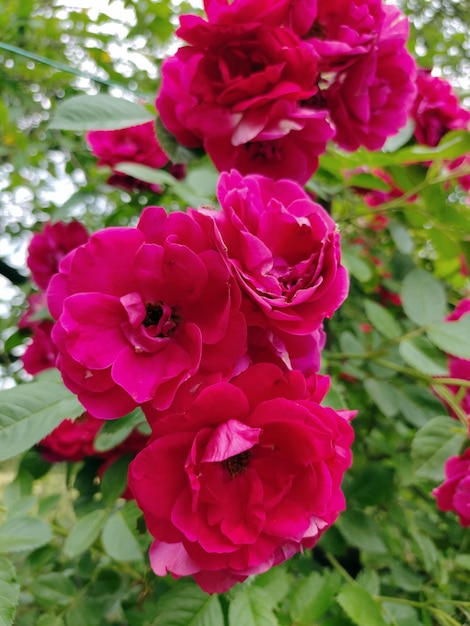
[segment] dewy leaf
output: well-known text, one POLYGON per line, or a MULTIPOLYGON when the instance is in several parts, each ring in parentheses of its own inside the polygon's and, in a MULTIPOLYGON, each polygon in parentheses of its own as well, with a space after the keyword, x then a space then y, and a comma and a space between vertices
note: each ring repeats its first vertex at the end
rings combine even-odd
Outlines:
POLYGON ((337 597, 337 601, 348 616, 358 626, 387 626, 385 621, 381 613, 380 606, 366 590, 359 586, 351 584, 344 587, 337 597))
POLYGON ((38 518, 28 517, 22 518, 14 518, 7 521, 0 526, 0 553, 11 553, 26 550, 33 550, 49 542, 52 538, 52 533, 48 524, 44 521, 38 518))
MULTIPOLYGON (((204 592, 194 584, 188 583, 182 581, 162 597, 159 601, 159 610, 158 615, 150 626, 225 626, 225 621, 219 599, 217 595, 210 596, 204 592)), ((240 626, 245 626, 244 622, 240 622, 240 626)))
POLYGON ((444 465, 449 457, 458 455, 464 443, 467 439, 467 434, 457 421, 447 416, 433 418, 415 434, 411 448, 411 452, 415 467, 417 476, 431 480, 437 483, 444 479, 444 465))
POLYGON ((113 130, 126 128, 139 125, 153 120, 156 117, 140 104, 123 99, 104 94, 95 95, 77 95, 59 104, 48 127, 53 129, 83 131, 98 130, 113 130))
POLYGON ((12 626, 16 607, 19 599, 19 586, 16 582, 16 574, 13 565, 6 559, 2 557, 0 559, 0 626, 12 626))
POLYGON ((442 284, 435 279, 430 273, 420 269, 416 269, 407 274, 403 282, 401 296, 404 311, 408 318, 414 322, 419 326, 426 326, 433 323, 442 321, 446 313, 446 295, 442 284))
POLYGON ((255 587, 243 587, 231 602, 229 608, 229 626, 279 626, 279 623, 271 609, 271 603, 263 590, 255 587))
POLYGON ((96 510, 89 513, 82 518, 78 520, 72 528, 65 541, 64 546, 64 553, 69 557, 73 557, 88 549, 94 543, 103 527, 109 513, 105 510, 96 510))
POLYGON ((392 339, 400 336, 402 332, 399 324, 390 312, 382 306, 370 300, 366 300, 364 304, 367 317, 373 326, 383 335, 388 339, 392 339))
POLYGON ((467 315, 456 321, 442 322, 433 325, 428 329, 427 334, 432 343, 445 352, 463 359, 470 360, 470 315, 467 315))
POLYGON ((0 391, 0 461, 13 457, 30 448, 47 435, 65 419, 69 418, 73 419, 83 413, 84 409, 77 399, 63 384, 59 377, 55 383, 50 376, 46 379, 19 385, 16 388, 0 391))

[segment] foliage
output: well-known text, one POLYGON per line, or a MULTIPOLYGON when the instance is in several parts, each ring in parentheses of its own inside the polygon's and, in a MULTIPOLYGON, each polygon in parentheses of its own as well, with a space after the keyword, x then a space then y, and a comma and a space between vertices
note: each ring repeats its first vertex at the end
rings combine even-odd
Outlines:
MULTIPOLYGON (((98 458, 50 465, 33 446, 64 418, 75 418, 82 411, 76 400, 49 372, 31 382, 22 369, 20 357, 29 338, 17 325, 31 287, 24 264, 25 244, 43 222, 78 218, 90 228, 135 223, 144 205, 157 204, 170 209, 214 203, 216 174, 208 159, 174 144, 160 127, 159 139, 175 162, 187 161, 187 176, 182 182, 166 171, 126 164, 120 171, 162 188, 162 192, 116 190, 105 184, 109 171, 98 168, 83 139, 85 129, 111 127, 107 108, 96 107, 84 121, 82 103, 70 97, 115 96, 117 126, 152 118, 160 61, 171 40, 176 15, 189 9, 185 3, 127 0, 128 22, 92 11, 67 9, 57 3, 11 0, 0 14, 2 69, 0 115, 0 187, 3 276, 9 276, 1 302, 2 382, 8 388, 0 393, 0 459, 13 459, 5 466, 0 529, 0 624, 49 626, 128 624, 135 626, 309 626, 452 626, 470 623, 470 603, 467 599, 470 570, 469 530, 460 526, 455 514, 439 512, 431 492, 444 478, 444 462, 468 445, 467 416, 460 403, 470 382, 448 376, 448 354, 470 361, 469 318, 453 322, 444 319, 468 291, 470 215, 467 195, 456 179, 468 170, 448 170, 446 164, 470 151, 470 137, 465 131, 450 132, 437 147, 414 146, 406 129, 381 151, 348 153, 330 146, 308 186, 341 227, 343 259, 351 275, 350 296, 328 324, 322 369, 333 381, 326 403, 337 409, 357 409, 353 465, 343 483, 348 508, 314 548, 222 594, 209 596, 187 579, 158 578, 150 572, 147 553, 151 541, 135 502, 120 497, 125 487, 128 458, 109 463, 97 481, 98 458), (402 192, 372 207, 366 193, 391 191, 378 169, 390 176, 402 192), (121 46, 115 46, 114 29, 119 29, 121 46), (449 391, 449 384, 460 388, 455 395, 449 391)), ((426 46, 422 64, 434 61, 458 81, 468 61, 468 35, 457 25, 466 19, 465 3, 408 1, 405 8, 413 16, 415 49, 426 46), (442 30, 434 27, 442 15, 442 30)), ((105 425, 96 443, 102 453, 121 443, 134 428, 143 427, 139 412, 105 425)))

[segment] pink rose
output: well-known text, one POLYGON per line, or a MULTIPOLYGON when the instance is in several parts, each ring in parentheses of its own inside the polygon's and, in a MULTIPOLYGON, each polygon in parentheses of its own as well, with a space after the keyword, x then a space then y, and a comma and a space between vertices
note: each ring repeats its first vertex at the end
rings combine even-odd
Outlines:
POLYGON ((306 335, 319 329, 325 317, 330 317, 345 299, 348 291, 348 277, 346 269, 340 264, 340 237, 335 223, 323 208, 312 200, 297 183, 286 180, 275 181, 256 175, 242 177, 237 171, 221 174, 217 192, 222 211, 200 210, 213 220, 219 233, 219 247, 225 252, 229 265, 252 306, 243 308, 249 326, 268 327, 297 335, 306 335))
POLYGON ((318 166, 318 155, 324 152, 327 142, 333 135, 333 130, 326 118, 327 111, 312 111, 299 105, 317 94, 317 57, 311 45, 301 41, 290 29, 249 22, 213 24, 194 16, 189 15, 181 17, 181 27, 176 33, 190 44, 165 61, 162 66, 162 86, 156 103, 163 123, 180 143, 188 147, 203 146, 220 171, 235 167, 244 172, 261 172, 279 178, 282 171, 304 183, 318 166))
POLYGON ((461 526, 465 527, 470 526, 470 447, 460 456, 455 456, 448 459, 445 465, 446 480, 440 486, 433 490, 433 494, 436 498, 438 508, 443 511, 453 511, 458 515, 461 526))
POLYGON ((31 293, 27 298, 28 308, 23 314, 18 323, 18 328, 29 330, 32 335, 31 342, 28 344, 24 353, 21 357, 25 371, 32 375, 35 375, 46 369, 54 367, 57 355, 57 349, 51 337, 53 322, 50 318, 47 307, 46 292, 42 291, 37 293, 31 293))
POLYGON ((284 26, 290 28, 298 35, 305 35, 312 27, 317 11, 317 0, 204 0, 204 7, 210 23, 231 24, 255 22, 271 26, 284 26))
POLYGON ((48 292, 49 309, 57 321, 52 335, 59 351, 57 363, 66 384, 94 416, 107 419, 124 415, 137 406, 148 401, 160 409, 169 407, 179 386, 197 372, 228 378, 232 376, 239 360, 246 351, 246 325, 240 308, 240 294, 221 255, 215 250, 210 237, 193 218, 180 211, 167 216, 163 208, 150 207, 145 209, 136 228, 108 228, 94 234, 86 245, 72 252, 61 264, 59 273, 51 282, 48 292))
POLYGON ((52 276, 58 271, 59 264, 63 257, 70 251, 86 242, 89 236, 85 227, 78 222, 74 221, 69 223, 59 222, 54 224, 50 223, 46 223, 41 231, 34 235, 28 247, 28 251, 27 264, 31 272, 32 279, 40 289, 46 289, 52 276))
POLYGON ((381 31, 375 44, 367 54, 358 58, 326 91, 325 95, 332 119, 336 127, 335 141, 343 148, 353 151, 363 145, 370 150, 378 150, 383 146, 387 138, 395 134, 406 124, 408 113, 415 95, 414 79, 415 73, 415 62, 406 49, 408 30, 407 21, 396 7, 384 5, 385 17, 381 31))
POLYGON ((326 72, 337 71, 341 69, 345 69, 354 62, 356 58, 371 51, 382 29, 385 16, 384 7, 381 0, 335 0, 335 2, 319 2, 315 21, 310 31, 306 36, 309 42, 314 48, 318 54, 320 68, 326 72))
POLYGON ((150 187, 155 193, 161 193, 161 188, 157 185, 150 185, 134 178, 120 173, 115 170, 115 166, 124 162, 129 162, 143 165, 156 169, 163 168, 168 162, 168 157, 159 144, 155 132, 154 123, 151 121, 137 126, 115 130, 92 131, 87 133, 87 139, 94 154, 98 159, 98 166, 109 166, 115 172, 108 180, 109 184, 127 189, 132 189, 138 187, 150 187))
POLYGON ((95 456, 96 452, 93 444, 96 437, 104 422, 93 417, 89 413, 85 413, 75 420, 65 419, 47 436, 40 442, 39 447, 41 454, 47 461, 52 463, 64 461, 77 462, 82 460, 87 457, 95 456))
POLYGON ((237 170, 243 174, 257 173, 275 179, 288 178, 304 184, 318 168, 318 156, 325 152, 327 143, 334 135, 334 131, 327 118, 328 114, 327 109, 316 109, 296 106, 279 100, 272 108, 267 119, 266 127, 249 142, 234 146, 231 133, 206 138, 204 146, 219 171, 237 170))
POLYGON ((150 562, 155 574, 164 576, 169 571, 175 577, 192 575, 204 591, 221 593, 253 574, 260 573, 285 560, 303 548, 311 548, 344 508, 344 498, 340 487, 344 472, 350 466, 353 431, 346 417, 311 400, 304 377, 298 372, 284 373, 273 365, 260 364, 251 367, 229 383, 217 383, 204 389, 185 412, 164 417, 153 424, 153 442, 138 454, 130 466, 129 485, 139 506, 143 511, 149 531, 155 539, 150 551, 150 562))
POLYGON ((470 121, 470 112, 461 107, 459 100, 451 85, 446 79, 433 76, 426 70, 419 70, 416 80, 417 94, 411 112, 411 116, 416 125, 414 134, 419 143, 431 146, 436 146, 447 132, 454 130, 466 130, 470 121))

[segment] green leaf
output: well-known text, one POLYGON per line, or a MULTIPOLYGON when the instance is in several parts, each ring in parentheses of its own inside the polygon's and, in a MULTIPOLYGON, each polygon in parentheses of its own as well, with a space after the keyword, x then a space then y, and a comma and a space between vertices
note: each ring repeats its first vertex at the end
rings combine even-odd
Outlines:
POLYGON ((156 135, 160 145, 171 161, 176 164, 187 164, 199 157, 203 154, 201 150, 185 148, 178 143, 176 139, 165 127, 159 118, 156 119, 156 135))
POLYGON ((84 409, 75 396, 65 387, 61 381, 53 382, 47 381, 37 381, 20 385, 14 388, 6 390, 0 392, 0 461, 13 457, 30 448, 47 435, 66 418, 74 418, 83 413, 84 409))
POLYGON ((128 526, 121 512, 117 511, 109 517, 104 527, 102 534, 102 540, 103 546, 107 554, 112 558, 118 561, 132 561, 143 560, 143 555, 140 547, 134 535, 128 526))
POLYGON ((127 486, 128 470, 131 459, 131 455, 127 454, 120 457, 110 465, 106 469, 101 479, 101 490, 103 497, 103 502, 107 505, 112 505, 115 500, 123 494, 127 486))
POLYGON ((402 285, 401 297, 404 311, 408 318, 414 322, 419 326, 426 326, 433 323, 442 321, 445 316, 447 303, 445 291, 441 283, 436 280, 430 273, 420 269, 415 269, 406 275, 402 285))
POLYGON ((39 577, 33 581, 31 588, 31 592, 39 604, 47 609, 51 609, 57 606, 67 606, 73 602, 78 590, 72 582, 66 575, 58 573, 50 573, 39 577))
POLYGON ((225 626, 225 622, 220 602, 217 595, 208 595, 194 584, 184 582, 177 585, 159 600, 159 613, 156 619, 153 621, 151 626, 225 626))
POLYGON ((444 355, 440 352, 424 337, 417 337, 412 339, 400 342, 399 347, 399 352, 404 361, 410 366, 416 369, 417 371, 429 376, 445 376, 448 372, 448 368, 444 355))
POLYGON ((345 266, 350 273, 360 282, 368 282, 372 278, 373 274, 372 270, 368 263, 362 259, 355 255, 343 249, 342 254, 342 261, 345 266))
POLYGON ((337 597, 337 601, 341 607, 352 621, 359 626, 387 626, 387 624, 382 616, 380 605, 374 599, 365 589, 357 585, 350 584, 343 588, 337 597))
POLYGON ((307 577, 303 578, 300 582, 293 590, 290 597, 290 614, 294 622, 299 624, 311 624, 315 622, 327 611, 335 595, 337 589, 336 581, 336 577, 329 575, 328 572, 323 576, 316 572, 307 577))
POLYGON ((41 615, 36 623, 36 626, 63 626, 64 624, 62 617, 58 616, 54 616, 53 614, 45 614, 41 615))
POLYGON ((104 94, 95 95, 78 95, 70 98, 59 104, 52 117, 49 128, 53 129, 83 131, 98 130, 110 130, 121 129, 139 125, 153 120, 156 117, 140 104, 123 99, 104 94))
POLYGON ((341 515, 336 524, 342 535, 348 543, 368 553, 386 553, 386 547, 381 537, 379 528, 374 521, 361 511, 349 509, 341 515))
POLYGON ((396 395, 394 386, 386 382, 369 378, 364 381, 364 387, 371 398, 385 416, 392 417, 398 413, 400 407, 396 395))
POLYGON ((18 603, 20 586, 16 583, 16 575, 14 567, 7 559, 0 557, 0 626, 12 626, 16 607, 18 603))
POLYGON ((442 322, 432 325, 427 331, 427 335, 433 344, 445 352, 463 359, 470 360, 470 315, 467 315, 456 321, 442 322))
POLYGON ((433 147, 417 144, 411 147, 398 151, 394 157, 397 161, 405 163, 408 162, 424 162, 439 159, 455 159, 465 154, 470 151, 470 133, 463 131, 451 131, 443 137, 438 146, 433 147))
POLYGON ((433 481, 437 483, 444 479, 444 464, 449 457, 458 455, 464 443, 467 439, 467 434, 457 421, 447 416, 434 418, 419 430, 414 437, 411 448, 412 458, 416 468, 416 475, 433 481))
POLYGON ((229 626, 239 626, 243 624, 243 626, 278 626, 278 622, 271 608, 271 603, 269 598, 263 590, 255 587, 247 586, 242 588, 231 602, 229 608, 229 626))
POLYGON ((389 226, 390 233, 396 245, 398 250, 403 254, 407 255, 412 253, 414 249, 414 241, 410 234, 408 229, 404 226, 396 222, 391 222, 389 226))
POLYGON ((95 541, 104 525, 109 513, 105 510, 96 510, 89 513, 77 521, 70 531, 64 543, 64 553, 69 557, 73 557, 88 549, 95 541))
POLYGON ((402 333, 401 327, 392 314, 384 307, 370 300, 366 300, 364 304, 367 317, 373 326, 383 335, 388 339, 392 339, 400 336, 402 333))
POLYGON ((0 527, 0 553, 8 553, 26 550, 33 550, 49 542, 52 538, 52 533, 48 524, 44 521, 40 519, 31 517, 25 517, 23 518, 14 518, 7 521, 0 527))
POLYGON ((105 421, 97 436, 94 441, 93 445, 96 450, 100 452, 111 450, 124 441, 138 425, 146 422, 142 409, 139 407, 124 417, 114 420, 105 421))
POLYGON ((385 465, 382 463, 371 461, 358 471, 350 484, 345 485, 345 489, 347 501, 356 503, 362 506, 367 506, 389 501, 393 495, 395 490, 394 479, 395 473, 394 468, 385 465))

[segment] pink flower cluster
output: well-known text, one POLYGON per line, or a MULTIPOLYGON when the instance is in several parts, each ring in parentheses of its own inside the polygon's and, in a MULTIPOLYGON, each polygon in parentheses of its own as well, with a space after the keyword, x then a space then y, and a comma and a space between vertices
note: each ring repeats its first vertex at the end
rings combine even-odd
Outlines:
POLYGON ((87 133, 87 139, 94 155, 98 157, 98 166, 111 168, 112 173, 108 180, 108 184, 128 190, 148 188, 155 193, 161 193, 162 189, 159 185, 147 183, 119 171, 115 167, 122 163, 133 163, 156 169, 167 166, 170 172, 177 178, 182 178, 185 173, 184 166, 169 163, 168 157, 159 144, 155 132, 154 123, 151 121, 144 124, 116 130, 107 130, 91 131, 87 133))
POLYGON ((242 177, 237 171, 221 175, 217 191, 222 211, 205 208, 167 214, 161 207, 146 207, 136 227, 101 229, 63 259, 48 288, 48 306, 56 321, 51 335, 58 351, 57 364, 65 382, 94 418, 116 419, 140 405, 152 427, 152 442, 139 453, 130 468, 130 486, 155 540, 151 550, 151 563, 156 574, 192 575, 206 592, 222 592, 251 574, 262 572, 305 547, 312 547, 345 506, 340 481, 350 464, 353 433, 349 420, 352 414, 320 406, 330 382, 317 374, 324 340, 322 324, 345 301, 349 279, 340 259, 340 238, 334 221, 296 183, 286 180, 273 181, 258 175, 242 177))
POLYGON ((354 150, 361 146, 374 150, 382 147, 386 139, 405 125, 414 94, 414 61, 405 48, 408 32, 407 21, 396 7, 385 5, 379 0, 342 0, 333 4, 302 0, 278 0, 269 4, 259 0, 205 0, 207 20, 191 15, 182 16, 177 35, 188 43, 163 62, 161 87, 156 103, 162 122, 181 144, 188 147, 203 147, 221 172, 235 168, 243 174, 255 172, 279 179, 286 177, 305 183, 318 167, 318 156, 325 151, 327 142, 333 138, 343 149, 354 150))
MULTIPOLYGON (((462 455, 449 458, 445 465, 446 480, 432 492, 436 498, 438 508, 443 511, 452 511, 456 513, 462 526, 470 526, 470 447, 462 455)), ((449 377, 464 380, 470 380, 470 361, 450 355, 448 359, 449 377)), ((459 404, 470 422, 470 388, 466 388, 463 397, 459 393, 461 388, 457 386, 449 386, 449 391, 459 399, 459 404)), ((470 299, 466 298, 460 301, 452 313, 447 317, 447 321, 456 321, 470 313, 470 299)))

